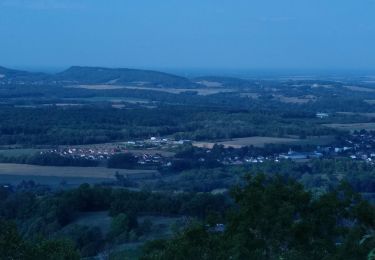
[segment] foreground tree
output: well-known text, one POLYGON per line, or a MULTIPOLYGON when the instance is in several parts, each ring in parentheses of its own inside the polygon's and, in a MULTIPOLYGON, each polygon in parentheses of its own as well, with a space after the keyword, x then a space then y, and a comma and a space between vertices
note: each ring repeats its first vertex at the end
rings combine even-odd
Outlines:
POLYGON ((15 224, 11 222, 0 220, 0 259, 9 260, 34 260, 38 259, 71 260, 79 260, 80 258, 78 253, 70 242, 65 240, 45 240, 34 244, 29 242, 24 241, 21 237, 18 232, 15 224))
POLYGON ((315 199, 312 194, 304 190, 303 186, 294 181, 284 179, 280 177, 269 178, 262 175, 254 177, 248 177, 246 186, 233 189, 232 196, 237 204, 228 216, 225 233, 218 233, 202 225, 191 227, 171 240, 154 242, 145 246, 143 259, 266 259, 286 259, 290 260, 299 259, 317 260, 326 259, 365 259, 374 246, 375 241, 369 240, 364 243, 360 243, 361 239, 371 230, 375 228, 375 212, 373 207, 368 203, 362 200, 359 195, 353 192, 348 185, 343 184, 336 189, 315 199))

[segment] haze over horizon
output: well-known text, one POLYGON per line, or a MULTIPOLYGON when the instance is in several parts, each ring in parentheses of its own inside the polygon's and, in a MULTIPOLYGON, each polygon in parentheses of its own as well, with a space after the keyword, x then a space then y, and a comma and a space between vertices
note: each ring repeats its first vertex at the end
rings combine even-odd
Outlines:
POLYGON ((115 0, 108 2, 96 0, 0 0, 0 65, 16 68, 37 69, 41 68, 58 70, 74 65, 141 68, 166 70, 199 69, 222 70, 333 70, 375 70, 375 19, 373 15, 375 8, 375 0, 354 1, 293 0, 279 1, 274 0, 258 1, 239 0, 234 3, 228 0, 186 1, 169 0, 159 1, 140 0, 135 2, 115 0))

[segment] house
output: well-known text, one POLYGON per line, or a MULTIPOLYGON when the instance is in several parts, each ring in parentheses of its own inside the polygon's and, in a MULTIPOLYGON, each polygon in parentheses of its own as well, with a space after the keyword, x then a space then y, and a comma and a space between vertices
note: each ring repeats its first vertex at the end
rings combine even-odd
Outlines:
POLYGON ((334 153, 339 153, 343 152, 344 149, 339 147, 336 147, 334 151, 336 152, 334 153))
POLYGON ((287 154, 281 154, 280 157, 282 159, 301 160, 306 159, 308 158, 307 154, 295 152, 290 150, 287 154))
POLYGON ((209 232, 216 233, 221 233, 225 232, 226 227, 225 224, 217 224, 214 226, 209 228, 209 232))
POLYGON ((311 153, 307 156, 310 158, 318 159, 323 157, 323 154, 319 152, 315 151, 311 153))
POLYGON ((324 113, 318 112, 317 114, 316 112, 316 117, 321 119, 326 118, 330 117, 329 116, 329 114, 328 113, 324 113))

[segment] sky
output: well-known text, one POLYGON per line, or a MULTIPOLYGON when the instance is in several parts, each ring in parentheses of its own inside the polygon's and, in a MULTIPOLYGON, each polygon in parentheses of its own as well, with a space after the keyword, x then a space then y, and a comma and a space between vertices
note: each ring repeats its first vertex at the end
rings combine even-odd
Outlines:
POLYGON ((168 69, 267 70, 375 70, 375 0, 187 0, 26 0, 0 0, 0 65, 16 68, 63 68, 75 65, 163 69, 168 69))

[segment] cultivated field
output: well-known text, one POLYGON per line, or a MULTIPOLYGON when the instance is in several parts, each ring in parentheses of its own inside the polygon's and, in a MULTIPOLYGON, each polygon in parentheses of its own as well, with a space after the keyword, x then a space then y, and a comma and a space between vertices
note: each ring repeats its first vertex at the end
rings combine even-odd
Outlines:
POLYGON ((366 130, 375 130, 375 123, 353 123, 349 124, 324 124, 324 126, 325 126, 342 130, 352 131, 365 129, 366 130))
POLYGON ((293 138, 292 137, 288 138, 268 137, 261 137, 257 136, 257 137, 238 138, 226 141, 214 142, 194 142, 193 145, 197 147, 208 148, 212 148, 216 144, 224 145, 227 149, 228 147, 237 148, 245 147, 246 146, 263 147, 267 144, 294 144, 296 145, 301 144, 324 145, 330 143, 332 140, 332 136, 323 136, 319 137, 315 136, 309 137, 305 139, 298 139, 297 137, 293 138))
POLYGON ((304 104, 310 102, 315 102, 317 98, 314 96, 310 95, 298 97, 290 97, 282 95, 274 95, 274 98, 281 102, 286 103, 300 104, 304 104))
POLYGON ((11 156, 9 157, 16 156, 27 156, 32 155, 39 152, 45 151, 45 149, 0 149, 0 155, 7 156, 11 156))
POLYGON ((71 88, 81 88, 95 90, 100 90, 121 89, 128 89, 147 90, 158 91, 170 93, 174 94, 178 94, 189 91, 193 91, 198 93, 198 95, 210 95, 225 92, 232 92, 233 90, 234 89, 220 88, 196 88, 192 89, 188 88, 187 89, 183 88, 158 88, 148 87, 132 86, 110 85, 79 85, 75 86, 68 86, 71 88))
POLYGON ((140 176, 144 177, 148 175, 153 176, 154 174, 158 174, 158 172, 153 170, 134 170, 114 169, 110 169, 102 167, 64 167, 44 166, 40 166, 21 164, 0 164, 0 175, 23 176, 30 176, 53 177, 59 177, 66 178, 64 177, 75 178, 96 178, 112 180, 115 179, 115 173, 118 172, 119 174, 128 175, 130 178, 140 176))
POLYGON ((347 112, 337 112, 337 114, 344 115, 352 116, 356 116, 357 115, 366 117, 373 118, 375 117, 375 113, 363 113, 347 112))
POLYGON ((375 92, 375 89, 362 87, 354 86, 345 86, 345 88, 346 88, 353 91, 368 92, 375 92))
POLYGON ((195 83, 201 84, 207 87, 222 87, 223 85, 223 83, 211 81, 203 80, 204 81, 199 81, 195 83))
POLYGON ((79 85, 75 86, 67 86, 70 88, 81 88, 93 90, 108 90, 121 89, 125 88, 124 86, 108 85, 79 85))
POLYGON ((265 137, 248 137, 244 138, 238 138, 231 140, 227 141, 215 142, 217 143, 211 142, 194 142, 193 145, 197 147, 207 148, 211 148, 216 144, 224 145, 224 147, 240 148, 243 147, 247 146, 264 147, 265 144, 282 144, 295 143, 299 141, 299 139, 287 138, 265 137))

